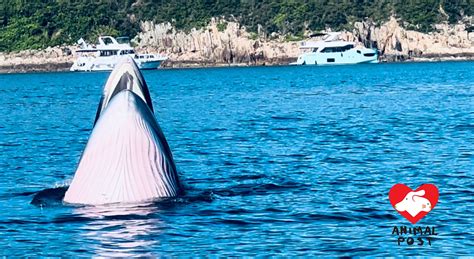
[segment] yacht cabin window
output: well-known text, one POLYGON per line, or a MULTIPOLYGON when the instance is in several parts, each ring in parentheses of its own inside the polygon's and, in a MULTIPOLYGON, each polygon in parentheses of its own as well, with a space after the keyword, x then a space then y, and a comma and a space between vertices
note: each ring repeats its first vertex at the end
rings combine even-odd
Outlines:
POLYGON ((102 39, 105 45, 113 44, 113 43, 112 39, 108 38, 109 37, 105 37, 102 39))
POLYGON ((130 42, 130 41, 129 37, 117 37, 116 40, 119 44, 129 44, 130 42))
POLYGON ((120 55, 134 54, 135 53, 134 50, 121 50, 120 53, 120 55))
POLYGON ((100 56, 110 56, 117 55, 118 51, 116 50, 101 50, 100 52, 100 56))
POLYGON ((354 48, 354 45, 350 44, 345 46, 339 47, 327 47, 320 51, 323 53, 328 53, 339 52, 343 52, 351 49, 354 48))

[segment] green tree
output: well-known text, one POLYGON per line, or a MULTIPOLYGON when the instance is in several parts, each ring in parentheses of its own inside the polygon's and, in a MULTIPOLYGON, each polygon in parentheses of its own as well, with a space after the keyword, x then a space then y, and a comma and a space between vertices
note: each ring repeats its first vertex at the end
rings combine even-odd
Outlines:
POLYGON ((435 23, 446 21, 450 23, 456 23, 466 16, 474 16, 474 0, 340 0, 336 1, 324 0, 177 0, 173 1, 163 0, 100 0, 96 1, 82 0, 3 0, 0 4, 0 51, 7 51, 38 48, 66 43, 75 43, 80 37, 95 41, 96 35, 107 34, 134 37, 140 29, 139 21, 150 20, 157 22, 170 22, 179 29, 187 30, 204 26, 214 17, 224 17, 228 20, 239 22, 252 32, 256 32, 259 25, 267 34, 277 32, 286 35, 288 40, 301 37, 306 28, 316 31, 329 27, 335 30, 351 28, 354 22, 368 19, 380 24, 393 15, 405 22, 408 28, 423 31, 432 31, 435 23))

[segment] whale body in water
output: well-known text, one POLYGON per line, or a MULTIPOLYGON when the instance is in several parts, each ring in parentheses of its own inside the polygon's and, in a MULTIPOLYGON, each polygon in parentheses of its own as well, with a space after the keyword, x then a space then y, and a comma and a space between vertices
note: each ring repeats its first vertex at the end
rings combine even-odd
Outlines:
POLYGON ((177 196, 182 192, 176 168, 170 148, 160 127, 154 116, 152 104, 147 85, 141 73, 133 59, 128 58, 116 66, 104 87, 103 92, 92 131, 70 186, 66 192, 63 200, 65 203, 93 205, 116 203, 130 203, 177 196))

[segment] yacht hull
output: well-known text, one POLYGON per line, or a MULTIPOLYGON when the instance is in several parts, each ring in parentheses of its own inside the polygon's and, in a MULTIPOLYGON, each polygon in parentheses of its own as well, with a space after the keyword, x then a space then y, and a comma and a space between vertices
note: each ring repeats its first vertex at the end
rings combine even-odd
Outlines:
POLYGON ((343 52, 325 53, 305 53, 299 56, 297 61, 290 64, 292 65, 334 65, 353 64, 374 63, 378 63, 378 54, 376 50, 352 50, 343 52))
MULTIPOLYGON (((112 71, 115 67, 119 61, 112 60, 108 60, 108 62, 102 62, 91 60, 87 60, 85 61, 78 59, 73 65, 70 69, 70 71, 80 71, 84 72, 93 71, 112 71)), ((162 60, 146 61, 142 61, 135 59, 134 60, 137 64, 137 65, 140 70, 149 70, 158 69, 162 62, 162 60)))
POLYGON ((146 53, 137 53, 131 46, 126 37, 122 37, 116 39, 110 36, 99 36, 97 45, 92 45, 88 44, 82 39, 78 40, 79 48, 76 52, 77 59, 70 68, 70 71, 112 71, 123 58, 128 58, 133 59, 138 66, 139 69, 157 69, 163 61, 164 61, 168 58, 160 54, 146 53), (128 41, 123 42, 124 38, 128 41))
POLYGON ((142 70, 150 70, 159 68, 162 62, 163 61, 148 61, 146 62, 140 62, 138 65, 138 67, 142 70))

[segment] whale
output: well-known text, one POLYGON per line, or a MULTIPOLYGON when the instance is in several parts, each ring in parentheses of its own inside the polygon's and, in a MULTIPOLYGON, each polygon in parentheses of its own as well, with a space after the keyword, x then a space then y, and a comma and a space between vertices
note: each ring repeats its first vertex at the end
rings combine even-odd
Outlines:
POLYGON ((62 201, 67 204, 99 205, 117 203, 134 203, 178 196, 183 193, 172 153, 164 134, 154 115, 150 94, 144 78, 133 59, 128 58, 120 62, 112 72, 104 86, 102 96, 98 106, 93 128, 70 185, 62 201))

